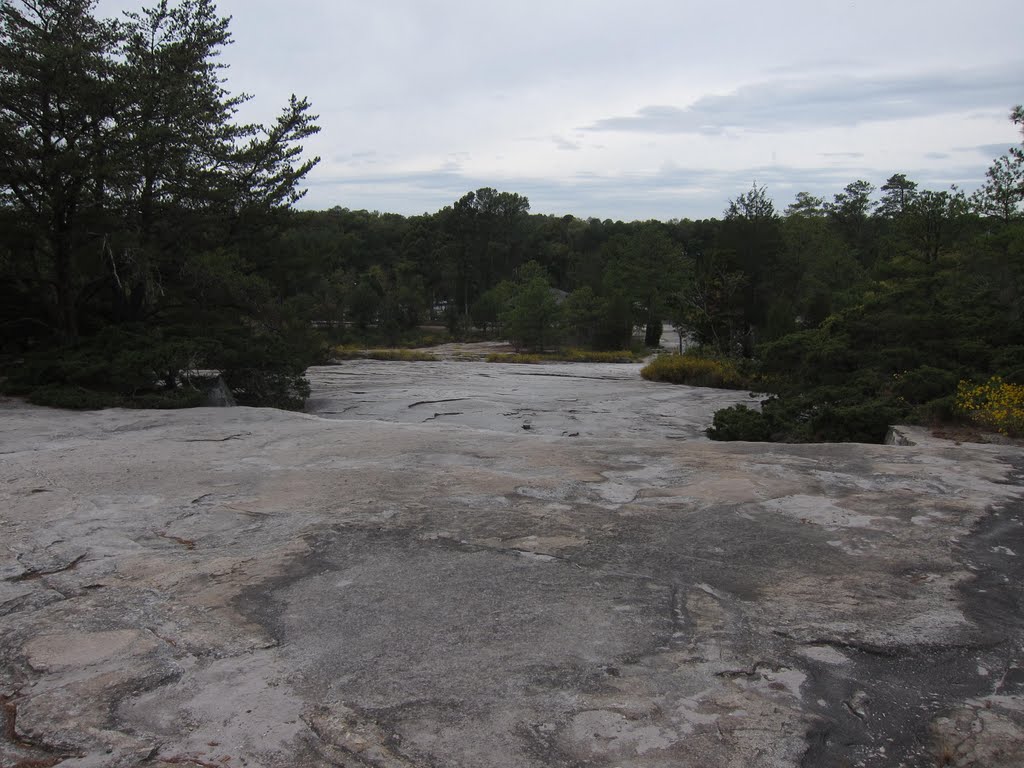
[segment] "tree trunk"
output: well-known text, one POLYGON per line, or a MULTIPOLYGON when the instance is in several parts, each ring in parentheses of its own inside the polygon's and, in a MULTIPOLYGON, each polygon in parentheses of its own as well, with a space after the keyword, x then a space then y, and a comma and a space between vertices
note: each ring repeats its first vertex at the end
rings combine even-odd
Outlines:
POLYGON ((663 328, 661 320, 659 319, 648 318, 645 334, 645 346, 653 348, 659 346, 663 328))
POLYGON ((72 258, 72 245, 69 226, 62 216, 55 215, 53 233, 49 238, 54 260, 54 279, 56 294, 55 321, 63 344, 71 344, 77 341, 78 336, 77 321, 77 298, 75 294, 72 258))

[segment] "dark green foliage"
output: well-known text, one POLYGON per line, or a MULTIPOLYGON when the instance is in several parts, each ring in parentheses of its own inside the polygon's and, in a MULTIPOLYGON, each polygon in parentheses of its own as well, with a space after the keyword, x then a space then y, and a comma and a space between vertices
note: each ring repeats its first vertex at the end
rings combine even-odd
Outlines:
POLYGON ((956 395, 948 395, 932 399, 910 409, 908 420, 912 423, 926 425, 937 425, 950 422, 958 418, 956 411, 956 395))
POLYGON ((160 329, 148 329, 142 326, 107 326, 93 336, 82 340, 75 346, 62 348, 62 354, 54 355, 50 349, 42 348, 25 355, 22 364, 10 370, 7 388, 23 392, 48 385, 120 394, 130 398, 139 393, 154 391, 160 387, 176 387, 178 373, 192 367, 188 360, 203 343, 168 336, 160 329))
POLYGON ((717 440, 772 441, 779 442, 855 442, 878 443, 883 441, 891 425, 901 412, 884 401, 863 401, 847 403, 822 401, 817 397, 795 396, 787 398, 770 398, 762 403, 761 412, 754 411, 742 405, 720 410, 714 415, 713 426, 707 431, 710 438, 717 440))
POLYGON ((614 350, 629 346, 632 337, 634 325, 634 318, 633 309, 627 297, 622 292, 612 291, 605 296, 600 306, 601 310, 593 335, 593 346, 600 350, 614 350))
POLYGON ((470 311, 471 318, 475 326, 482 329, 485 335, 500 328, 500 321, 504 312, 509 305, 516 290, 514 284, 508 281, 504 281, 484 292, 473 304, 470 311))
POLYGON ((26 391, 29 402, 38 405, 76 410, 98 410, 110 407, 118 407, 123 404, 122 399, 117 394, 98 392, 78 387, 66 386, 55 384, 48 384, 26 391))
POLYGON ((14 0, 0 4, 0 158, 0 244, 0 328, 4 329, 9 389, 31 394, 35 401, 92 407, 102 404, 152 407, 195 403, 194 370, 231 371, 243 400, 296 408, 303 386, 294 380, 311 361, 310 301, 294 295, 275 264, 282 230, 289 224, 289 208, 302 194, 298 185, 317 160, 302 160, 301 141, 317 131, 307 101, 292 97, 276 122, 268 126, 235 124, 234 113, 245 97, 233 97, 224 90, 217 56, 230 39, 227 19, 219 16, 212 0, 181 0, 127 15, 118 23, 96 19, 94 0, 57 0, 40 4, 14 0), (236 359, 260 357, 243 365, 236 359))
POLYGON ((543 268, 535 262, 529 262, 522 267, 517 284, 513 288, 506 308, 501 317, 501 321, 504 332, 517 349, 542 352, 548 347, 557 344, 560 338, 561 309, 543 268))
POLYGON ((606 311, 603 301, 596 296, 590 286, 582 286, 568 295, 562 307, 564 328, 567 336, 571 343, 578 345, 592 346, 595 341, 599 325, 606 311))
POLYGON ((959 377, 955 372, 928 365, 924 365, 901 374, 895 374, 892 389, 894 395, 910 405, 921 405, 937 399, 951 396, 955 394, 959 377))
POLYGON ((376 320, 381 304, 381 297, 368 278, 363 278, 355 285, 348 298, 349 314, 354 324, 359 330, 364 331, 376 320))
POLYGON ((226 369, 224 373, 224 379, 239 405, 273 407, 291 410, 302 410, 306 399, 310 393, 310 385, 303 375, 305 368, 289 370, 282 368, 258 368, 250 366, 226 369))
POLYGON ((117 392, 91 390, 79 387, 48 384, 31 390, 27 395, 28 401, 37 405, 76 410, 96 410, 113 407, 147 409, 172 409, 196 407, 205 404, 206 395, 202 390, 189 388, 170 391, 155 391, 127 396, 117 392))
POLYGON ((220 370, 239 404, 300 409, 309 390, 303 375, 306 360, 316 358, 315 350, 301 345, 309 339, 301 335, 288 340, 275 334, 259 337, 241 325, 230 329, 150 328, 142 326, 109 326, 73 347, 63 347, 59 356, 44 348, 24 356, 21 364, 12 368, 2 388, 9 394, 27 395, 32 402, 61 407, 88 408, 110 407, 171 408, 201 405, 212 380, 208 371, 220 370))
MULTIPOLYGON (((958 381, 998 375, 1024 381, 1024 241, 1020 206, 1024 196, 1016 165, 1024 156, 1014 151, 994 164, 988 184, 974 199, 973 213, 961 192, 920 190, 902 174, 893 175, 883 187, 884 197, 871 216, 869 183, 852 183, 827 206, 826 220, 807 199, 792 207, 787 225, 793 235, 789 245, 807 253, 813 270, 826 264, 804 246, 831 242, 811 229, 819 221, 834 228, 864 269, 857 291, 842 292, 819 283, 812 293, 829 298, 831 314, 816 311, 802 319, 814 319, 813 326, 768 340, 757 347, 766 384, 776 394, 762 405, 762 416, 771 440, 880 442, 891 424, 902 419, 928 424, 952 419, 958 381)), ((757 434, 760 424, 742 429, 713 431, 714 436, 757 434)), ((769 326, 783 327, 770 319, 783 316, 776 305, 769 312, 769 326)), ((817 299, 809 307, 827 303, 817 299)), ((722 418, 740 420, 731 414, 722 418)))
POLYGON ((1000 372, 1006 382, 1016 384, 1024 384, 1024 345, 1008 345, 994 351, 992 368, 1000 372))
POLYGON ((768 421, 761 412, 751 409, 744 405, 736 405, 718 411, 714 414, 712 427, 707 430, 707 434, 711 439, 723 441, 750 441, 755 442, 768 441, 772 435, 768 421))
MULTIPOLYGON (((903 414, 902 410, 892 405, 886 400, 869 400, 849 403, 827 403, 817 405, 811 418, 808 423, 806 432, 795 432, 790 437, 799 437, 801 441, 824 442, 852 442, 879 443, 884 440, 890 425, 897 422, 903 414)), ((786 425, 780 425, 784 435, 786 425)))

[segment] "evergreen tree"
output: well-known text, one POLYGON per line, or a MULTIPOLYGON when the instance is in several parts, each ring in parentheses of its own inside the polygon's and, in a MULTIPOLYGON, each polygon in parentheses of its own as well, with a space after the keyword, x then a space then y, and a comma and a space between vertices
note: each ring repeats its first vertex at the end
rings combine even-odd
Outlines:
POLYGON ((3 234, 5 294, 13 301, 5 324, 16 332, 16 345, 33 352, 11 381, 28 390, 47 384, 107 391, 109 402, 132 401, 141 393, 160 391, 173 400, 183 370, 201 368, 223 371, 244 402, 297 405, 305 388, 301 378, 311 344, 294 302, 286 302, 267 276, 268 251, 292 205, 302 194, 298 185, 317 160, 301 160, 301 141, 317 131, 306 101, 293 97, 277 121, 269 126, 235 124, 234 115, 242 99, 225 91, 217 56, 230 39, 227 19, 218 16, 213 0, 166 1, 116 22, 96 19, 94 0, 4 1, 0 13, 0 216, 19 224, 3 234), (74 354, 75 367, 58 363, 74 354), (81 364, 96 357, 101 364, 81 364))
POLYGON ((29 332, 37 336, 41 330, 69 344, 78 339, 81 304, 102 279, 107 186, 119 159, 114 140, 116 107, 113 54, 119 39, 115 24, 97 21, 91 13, 96 0, 55 0, 46 3, 10 2, 0 3, 0 203, 17 229, 5 237, 9 256, 6 279, 16 281, 25 315, 35 321, 29 332))
POLYGON ((561 309, 546 272, 538 263, 532 261, 525 264, 520 270, 514 290, 509 298, 507 307, 501 318, 501 323, 510 341, 519 349, 542 351, 558 341, 561 323, 561 309))

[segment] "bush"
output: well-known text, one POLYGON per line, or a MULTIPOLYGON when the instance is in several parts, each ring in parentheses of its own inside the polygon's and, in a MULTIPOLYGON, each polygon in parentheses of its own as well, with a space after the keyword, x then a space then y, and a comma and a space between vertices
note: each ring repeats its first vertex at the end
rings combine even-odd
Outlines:
POLYGON ((176 408, 202 405, 205 393, 190 386, 179 386, 191 364, 205 350, 202 342, 175 338, 159 330, 136 325, 105 328, 74 346, 36 349, 8 366, 8 375, 0 388, 6 394, 25 397, 33 404, 67 409, 90 410, 112 407, 139 408, 176 408))
POLYGON ((647 380, 694 386, 739 389, 749 388, 749 382, 733 361, 699 357, 688 355, 669 354, 659 356, 641 370, 641 376, 647 380))
POLYGON ((28 401, 36 405, 75 410, 98 410, 111 407, 120 407, 123 403, 122 397, 114 393, 96 391, 81 387, 55 384, 50 384, 33 389, 28 394, 28 401))
POLYGON ((956 410, 978 425, 994 429, 1005 435, 1015 437, 1024 436, 1024 385, 1008 383, 999 376, 994 376, 981 385, 966 381, 960 381, 957 389, 956 410))
POLYGON ((299 373, 285 369, 249 368, 225 369, 223 377, 238 405, 258 407, 270 407, 288 410, 302 410, 310 392, 309 382, 299 373))
POLYGON ((173 390, 159 390, 145 393, 129 398, 123 403, 123 407, 129 408, 152 409, 177 409, 203 406, 207 399, 207 391, 202 389, 195 389, 191 387, 180 387, 173 390))
POLYGON ((744 405, 736 405, 719 411, 714 414, 712 427, 707 430, 707 434, 712 440, 727 441, 741 441, 762 442, 771 440, 771 430, 768 420, 761 412, 753 410, 744 405))
POLYGON ((1024 384, 1024 346, 1017 345, 1013 346, 1007 346, 997 351, 993 364, 993 369, 1001 372, 1005 381, 1015 384, 1024 384))
POLYGON ((843 442, 882 443, 891 425, 899 420, 900 413, 886 401, 875 401, 845 405, 828 404, 819 408, 810 421, 811 442, 843 442))
POLYGON ((926 365, 916 368, 894 376, 893 393, 911 405, 919 405, 951 395, 956 391, 958 377, 954 372, 926 365))
POLYGON ((760 413, 739 405, 716 412, 712 427, 707 431, 710 438, 717 440, 770 441, 777 442, 851 442, 882 443, 890 427, 903 413, 886 400, 874 400, 866 402, 838 402, 820 398, 816 394, 768 398, 763 402, 760 413))
POLYGON ((944 397, 935 399, 914 407, 910 413, 910 421, 915 424, 926 425, 934 425, 953 421, 956 416, 956 398, 954 394, 944 397))
POLYGON ((204 391, 188 387, 150 391, 131 395, 126 395, 108 391, 91 389, 70 385, 50 384, 35 388, 26 393, 28 401, 36 405, 74 410, 97 410, 114 407, 144 409, 174 409, 195 407, 203 405, 206 396, 204 391))

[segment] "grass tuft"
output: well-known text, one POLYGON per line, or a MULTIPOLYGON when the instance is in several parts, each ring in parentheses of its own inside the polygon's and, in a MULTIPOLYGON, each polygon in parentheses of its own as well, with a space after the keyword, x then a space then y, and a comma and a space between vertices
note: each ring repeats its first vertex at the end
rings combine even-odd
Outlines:
POLYGON ((693 386, 738 389, 749 389, 749 383, 746 377, 742 375, 734 361, 686 355, 666 354, 658 357, 641 370, 642 377, 648 380, 693 386))

